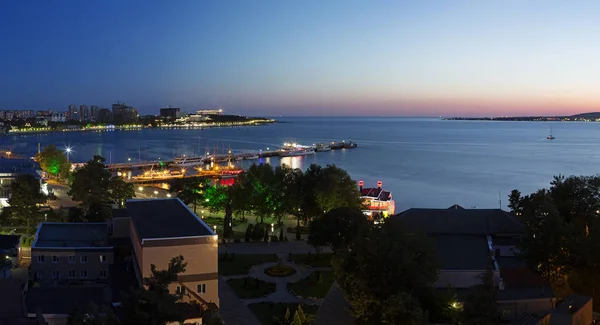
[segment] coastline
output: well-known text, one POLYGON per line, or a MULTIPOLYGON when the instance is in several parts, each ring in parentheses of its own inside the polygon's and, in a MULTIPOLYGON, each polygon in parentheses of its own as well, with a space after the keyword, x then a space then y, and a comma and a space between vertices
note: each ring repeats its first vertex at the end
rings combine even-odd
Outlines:
POLYGON ((118 125, 96 126, 73 128, 64 128, 60 129, 52 128, 40 128, 18 129, 12 129, 2 135, 36 134, 68 132, 83 132, 124 130, 129 131, 145 129, 194 129, 215 128, 250 127, 267 125, 278 122, 275 120, 249 120, 251 121, 235 122, 205 123, 194 123, 175 125, 175 124, 155 126, 133 125, 118 125))

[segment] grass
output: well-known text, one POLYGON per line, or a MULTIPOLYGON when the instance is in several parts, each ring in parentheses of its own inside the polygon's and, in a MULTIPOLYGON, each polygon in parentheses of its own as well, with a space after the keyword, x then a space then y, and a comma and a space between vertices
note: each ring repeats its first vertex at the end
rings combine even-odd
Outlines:
POLYGON ((241 278, 231 279, 227 280, 227 284, 235 291, 239 298, 244 299, 258 298, 267 296, 272 293, 276 291, 276 284, 259 280, 255 278, 245 277, 247 278, 241 278))
MULTIPOLYGON (((273 321, 273 317, 284 317, 286 311, 289 307, 291 318, 293 316, 299 304, 289 303, 274 303, 262 302, 264 303, 249 304, 248 307, 256 317, 262 325, 271 325, 278 324, 273 321)), ((319 307, 315 305, 309 305, 301 304, 302 309, 304 313, 309 320, 313 319, 319 307)))
POLYGON ((332 253, 322 253, 318 254, 312 253, 310 254, 292 254, 289 258, 289 260, 295 263, 308 265, 312 267, 331 267, 331 261, 332 253))
POLYGON ((249 270, 252 266, 269 262, 278 262, 278 257, 274 254, 226 254, 219 254, 219 275, 226 276, 245 274, 247 274, 249 270))
POLYGON ((312 272, 309 276, 296 282, 288 284, 288 289, 294 294, 298 296, 308 298, 312 297, 317 298, 325 298, 329 291, 331 286, 334 282, 333 275, 333 271, 329 271, 321 272, 315 271, 317 272, 312 272), (321 283, 319 283, 317 273, 321 273, 321 283))

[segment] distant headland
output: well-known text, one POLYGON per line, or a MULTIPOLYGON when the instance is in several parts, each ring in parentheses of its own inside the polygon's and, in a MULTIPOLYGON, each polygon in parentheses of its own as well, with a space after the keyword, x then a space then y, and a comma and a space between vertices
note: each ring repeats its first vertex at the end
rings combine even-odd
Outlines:
POLYGON ((574 115, 568 116, 532 116, 510 117, 506 116, 500 117, 455 117, 445 118, 442 120, 455 120, 478 121, 538 121, 542 122, 555 121, 568 121, 591 122, 600 122, 600 112, 591 112, 587 113, 582 113, 574 115))

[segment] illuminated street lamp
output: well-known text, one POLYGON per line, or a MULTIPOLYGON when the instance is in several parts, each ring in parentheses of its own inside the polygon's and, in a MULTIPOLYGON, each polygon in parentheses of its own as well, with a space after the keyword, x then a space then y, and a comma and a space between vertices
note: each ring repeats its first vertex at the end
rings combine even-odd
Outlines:
POLYGON ((166 196, 169 198, 171 197, 171 194, 169 193, 168 192, 166 196))
POLYGON ((274 223, 271 223, 271 231, 273 235, 274 233, 274 223))
POLYGON ((67 162, 70 162, 70 154, 72 151, 72 147, 68 146, 66 147, 65 148, 65 152, 67 156, 67 162))
POLYGON ((138 189, 141 193, 144 189, 144 188, 140 186, 139 188, 138 186, 138 189))
POLYGON ((154 193, 154 195, 158 196, 156 195, 158 195, 158 191, 155 190, 154 193))

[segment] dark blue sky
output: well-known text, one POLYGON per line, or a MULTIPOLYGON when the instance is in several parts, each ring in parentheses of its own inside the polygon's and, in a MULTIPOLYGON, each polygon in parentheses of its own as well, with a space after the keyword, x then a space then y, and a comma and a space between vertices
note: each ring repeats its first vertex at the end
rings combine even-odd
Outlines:
POLYGON ((600 56, 600 1, 570 2, 547 0, 542 9, 536 1, 448 1, 444 0, 408 1, 308 0, 304 1, 116 0, 0 0, 0 109, 65 109, 70 103, 108 106, 119 99, 139 108, 144 113, 157 113, 159 107, 169 104, 189 110, 222 106, 226 111, 247 114, 278 115, 498 115, 540 113, 572 113, 600 107, 600 65, 596 62, 600 56))

